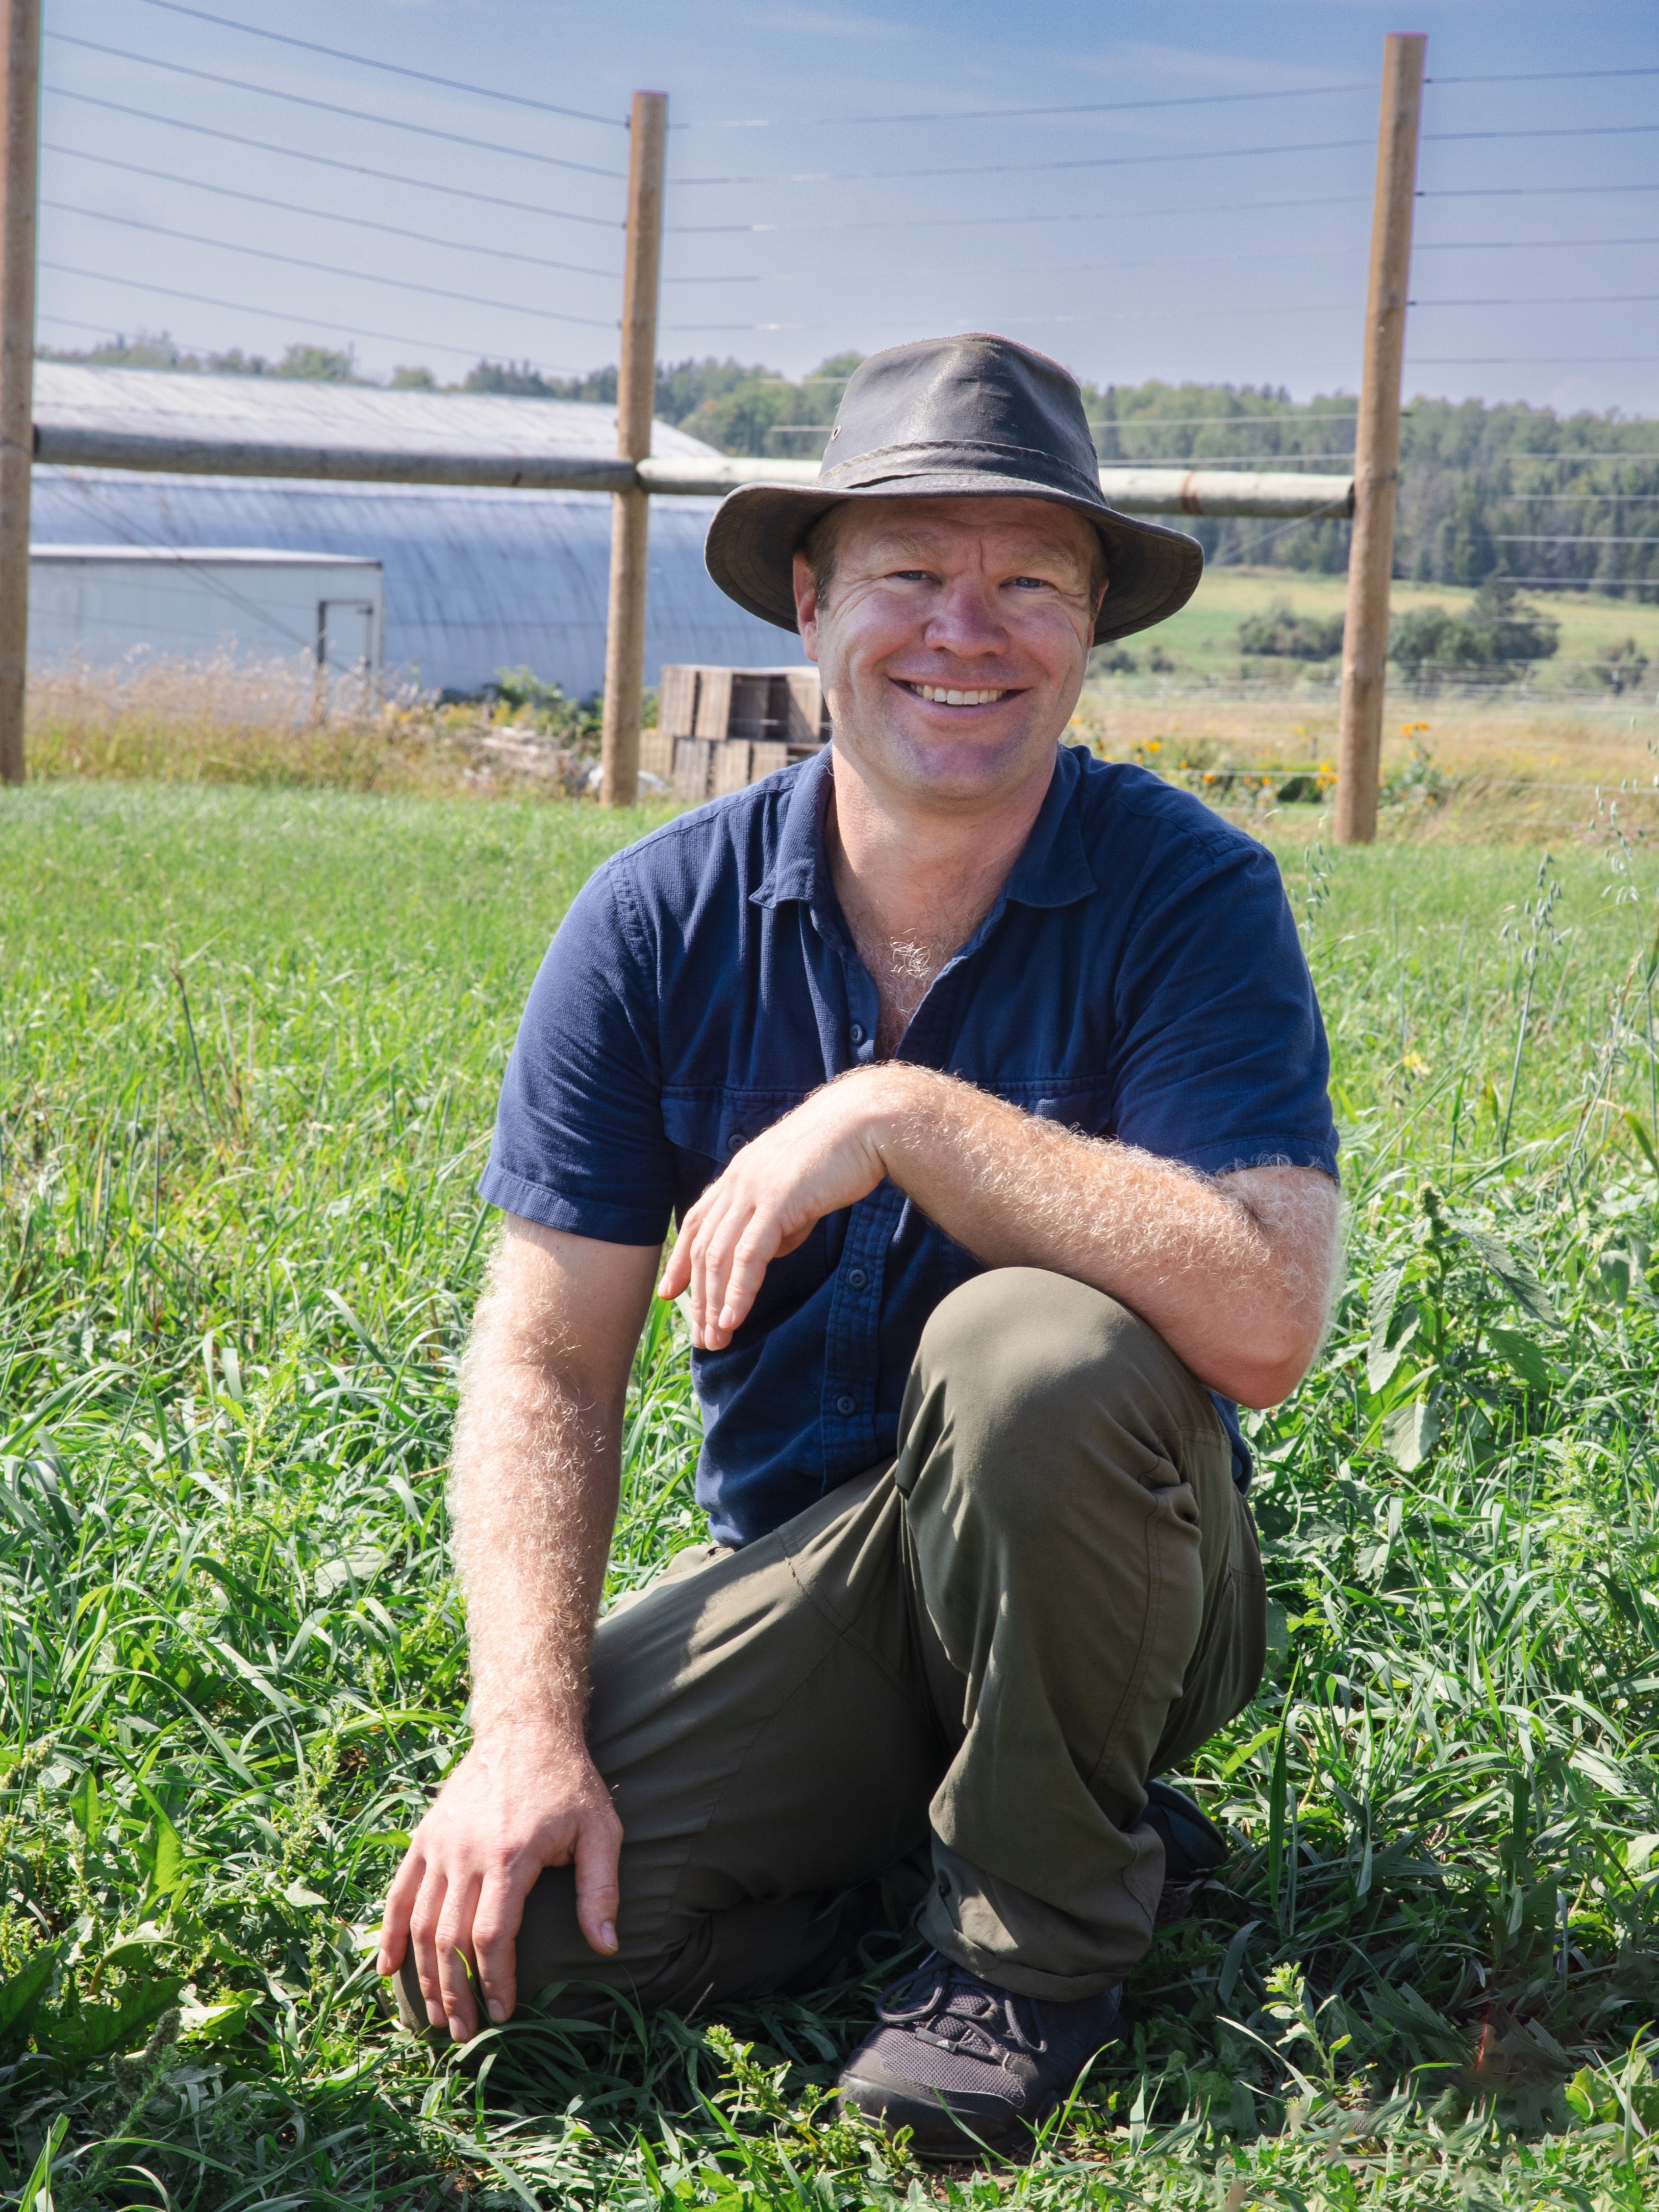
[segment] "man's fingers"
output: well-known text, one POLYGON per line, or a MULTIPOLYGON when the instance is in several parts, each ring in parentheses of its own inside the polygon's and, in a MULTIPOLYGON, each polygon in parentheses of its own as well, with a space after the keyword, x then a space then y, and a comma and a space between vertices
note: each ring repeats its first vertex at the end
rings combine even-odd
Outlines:
POLYGON ((407 1945, 410 1915, 424 1873, 424 1857, 412 1847, 406 1853, 389 1889, 383 1913, 376 1972, 384 1978, 394 1973, 402 1962, 407 1945))
POLYGON ((676 1298, 685 1290, 690 1279, 690 1241, 686 1225, 683 1223, 658 1288, 658 1295, 664 1299, 676 1298))
POLYGON ((702 1267, 702 1323, 707 1340, 714 1349, 723 1346, 746 1315, 775 1245, 775 1232, 755 1227, 762 1210, 754 1198, 735 1194, 716 1219, 709 1223, 698 1241, 702 1267), (744 1248, 763 1254, 758 1265, 746 1271, 744 1284, 733 1291, 733 1271, 744 1248))
POLYGON ((591 1949, 602 1955, 614 1955, 619 1947, 616 1925, 619 1905, 618 1864, 623 1833, 620 1823, 608 1807, 587 1814, 578 1830, 574 1854, 574 1882, 579 1926, 591 1949))
POLYGON ((702 1348, 707 1342, 706 1330, 713 1317, 708 1308, 708 1261, 709 1247, 725 1209, 724 1178, 706 1190, 683 1224, 680 1243, 685 1252, 686 1286, 693 1342, 702 1348))
POLYGON ((445 1879, 436 1869, 428 1869, 410 1914, 409 1937, 414 1951, 416 1974, 430 2024, 440 2028, 447 2025, 438 1967, 437 1932, 445 1898, 445 1879))
MULTIPOLYGON (((489 2021, 498 2025, 512 2015, 516 2003, 516 1937, 522 1921, 526 1888, 517 1878, 498 1875, 485 1877, 473 1917, 472 1936, 479 1990, 489 2021)), ((540 1869, 533 1866, 528 1869, 528 1880, 532 1883, 540 1869)))
POLYGON ((698 1241, 701 1267, 701 1297, 697 1309, 705 1340, 711 1348, 720 1348, 726 1340, 722 1333, 722 1310, 732 1231, 726 1218, 715 1224, 698 1241))
POLYGON ((781 1241, 775 1218, 758 1212, 753 1214, 738 1243, 726 1275, 720 1309, 716 1317, 721 1329, 736 1330, 748 1316, 770 1261, 778 1255, 781 1241))
POLYGON ((476 1876, 463 1887, 451 1887, 436 1930, 436 1962, 442 2007, 452 2037, 465 2042, 476 2033, 478 2025, 471 1957, 472 1920, 481 1884, 476 1876))
POLYGON ((669 1298, 688 1291, 693 1342, 701 1349, 721 1349, 752 1306, 768 1263, 781 1248, 779 1231, 772 1225, 757 1244, 752 1229, 758 1206, 729 1169, 702 1197, 684 1218, 659 1285, 659 1294, 669 1298), (746 1247, 750 1255, 734 1290, 732 1273, 737 1254, 746 1247))
POLYGON ((705 1285, 706 1273, 705 1227, 700 1223, 690 1233, 689 1253, 689 1271, 688 1291, 690 1323, 693 1342, 701 1348, 705 1344, 705 1285))
POLYGON ((749 1210, 749 1202, 726 1192, 719 1206, 712 1206, 696 1232, 694 1242, 691 1300, 693 1322, 706 1348, 721 1349, 729 1332, 722 1333, 721 1313, 732 1249, 749 1210))
POLYGON ((663 1297, 677 1297, 690 1285, 693 1251, 706 1212, 707 1193, 684 1215, 658 1291, 663 1297))

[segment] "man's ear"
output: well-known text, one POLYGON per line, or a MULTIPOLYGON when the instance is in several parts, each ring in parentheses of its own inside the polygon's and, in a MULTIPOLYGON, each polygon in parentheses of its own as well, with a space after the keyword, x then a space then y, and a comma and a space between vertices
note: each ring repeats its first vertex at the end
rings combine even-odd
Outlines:
POLYGON ((793 586, 799 632, 804 650, 809 661, 816 663, 817 657, 818 595, 811 565, 804 553, 797 550, 793 560, 793 586))

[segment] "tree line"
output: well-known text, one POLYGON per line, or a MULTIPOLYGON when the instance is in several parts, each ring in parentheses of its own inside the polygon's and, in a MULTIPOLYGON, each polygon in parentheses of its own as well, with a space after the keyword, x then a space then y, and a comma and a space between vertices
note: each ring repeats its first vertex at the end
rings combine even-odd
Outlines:
MULTIPOLYGON (((1395 573, 1406 580, 1474 586, 1502 576, 1541 584, 1619 585, 1636 600, 1659 599, 1659 421, 1583 410, 1568 415, 1528 404, 1416 398, 1404 410, 1395 573)), ((1241 465, 1339 475, 1352 464, 1356 399, 1340 391, 1295 402, 1283 386, 1147 380, 1136 385, 1083 384, 1085 408, 1103 463, 1241 465)), ((708 358, 659 365, 656 414, 724 453, 759 458, 818 459, 846 380, 862 356, 849 351, 830 356, 806 377, 793 380, 764 365, 708 358)), ((1186 520, 1211 562, 1334 574, 1346 569, 1350 525, 1338 516, 1277 526, 1243 518, 1186 520)), ((545 379, 530 369, 480 362, 460 388, 614 403, 615 367, 569 380, 545 379)), ((1455 658, 1468 641, 1440 641, 1455 658)))
MULTIPOLYGON (((1473 586, 1501 576, 1531 583, 1620 587, 1633 599, 1659 599, 1659 420, 1513 404, 1416 398, 1404 413, 1395 573, 1410 581, 1473 586)), ((1356 401, 1340 391, 1295 402, 1283 386, 1148 380, 1136 385, 1084 384, 1085 404, 1103 463, 1243 466, 1340 474, 1352 462, 1356 401)), ((656 415, 724 453, 763 458, 817 459, 847 379, 861 356, 849 350, 830 356, 807 376, 793 380, 763 364, 704 357, 658 366, 656 415)), ((1346 568, 1349 525, 1337 516, 1276 526, 1250 520, 1195 518, 1185 523, 1213 562, 1337 574, 1346 568)), ((108 364, 359 382, 350 353, 295 344, 276 362, 238 350, 200 356, 184 352, 163 335, 46 357, 108 364)), ((547 377, 530 365, 482 360, 455 385, 442 387, 423 366, 394 369, 391 385, 614 404, 617 371, 609 365, 574 378, 547 377)))

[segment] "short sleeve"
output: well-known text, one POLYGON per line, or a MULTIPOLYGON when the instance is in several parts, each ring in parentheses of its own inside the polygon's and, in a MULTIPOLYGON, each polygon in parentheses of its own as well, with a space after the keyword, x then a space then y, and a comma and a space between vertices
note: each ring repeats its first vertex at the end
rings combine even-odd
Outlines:
POLYGON ((599 871, 574 901, 534 978, 504 1079, 490 1158, 478 1187, 486 1201, 549 1227, 615 1243, 659 1246, 666 1235, 676 1196, 674 1156, 662 1124, 657 977, 636 913, 615 861, 599 871))
POLYGON ((1337 1137, 1328 1100, 1329 1053, 1314 988, 1276 864, 1266 848, 1242 837, 1221 848, 1207 844, 1151 878, 1118 979, 1114 1132, 1121 1139, 1212 1174, 1275 1163, 1311 1166, 1336 1177, 1337 1137))

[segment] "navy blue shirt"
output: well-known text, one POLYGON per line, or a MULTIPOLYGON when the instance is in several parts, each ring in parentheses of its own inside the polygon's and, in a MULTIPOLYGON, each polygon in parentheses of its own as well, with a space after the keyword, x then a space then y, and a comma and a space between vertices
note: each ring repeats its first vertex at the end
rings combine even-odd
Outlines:
MULTIPOLYGON (((506 1075, 483 1195, 519 1216, 600 1241, 656 1247, 735 1152, 830 1078, 874 1057, 878 993, 856 951, 833 889, 823 832, 832 769, 829 750, 677 819, 601 865, 573 903, 534 981, 506 1075)), ((1281 1162, 1337 1172, 1327 1046, 1314 992, 1274 860, 1260 844, 1147 772, 1065 749, 1024 848, 982 923, 938 975, 898 1047, 898 1059, 946 1071, 1035 1115, 1215 1172, 1281 1162)), ((800 1249, 771 1264, 751 1314, 726 1349, 692 1355, 705 1431, 696 1486, 718 1541, 750 1541, 894 1451, 908 1371, 929 1312, 981 1266, 886 1182, 858 1205, 821 1221, 800 1249)))

